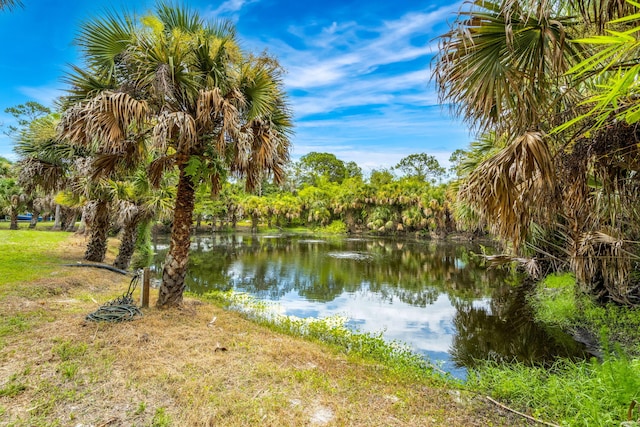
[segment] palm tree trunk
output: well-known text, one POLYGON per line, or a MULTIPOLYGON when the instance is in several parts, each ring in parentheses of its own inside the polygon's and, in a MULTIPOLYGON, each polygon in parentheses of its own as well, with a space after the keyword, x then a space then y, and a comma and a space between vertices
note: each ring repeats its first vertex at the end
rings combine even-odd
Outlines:
POLYGON ((54 224, 52 228, 53 231, 57 231, 61 230, 61 206, 58 204, 56 204, 55 209, 55 217, 54 224))
POLYGON ((195 197, 194 185, 191 178, 185 174, 186 163, 180 166, 180 176, 177 190, 173 224, 169 250, 165 259, 161 285, 157 304, 159 308, 178 306, 182 303, 189 254, 190 240, 190 234, 195 197))
POLYGON ((78 229, 76 230, 76 234, 84 235, 86 231, 86 225, 87 205, 86 205, 84 206, 83 206, 81 215, 80 222, 78 229))
POLYGON ((40 211, 38 211, 34 209, 32 212, 32 217, 29 225, 29 229, 35 229, 37 224, 39 215, 40 215, 40 211))
POLYGON ((75 223, 77 219, 77 211, 74 209, 72 213, 70 213, 68 218, 69 218, 66 225, 65 231, 69 232, 73 232, 75 228, 75 223))
POLYGON ((253 233, 257 233, 258 231, 258 224, 259 218, 257 214, 251 214, 251 224, 252 222, 251 228, 251 232, 253 233))
POLYGON ((135 245, 135 249, 131 264, 134 269, 148 267, 153 260, 153 250, 151 242, 152 226, 153 224, 151 219, 145 218, 139 223, 135 245))
POLYGON ((18 214, 18 209, 12 207, 10 213, 10 230, 18 230, 18 218, 17 220, 18 214))
POLYGON ((103 262, 104 260, 107 248, 107 237, 110 224, 109 217, 109 211, 107 202, 102 200, 97 203, 96 210, 92 224, 90 240, 85 253, 84 259, 88 261, 103 262))
POLYGON ((126 223, 124 225, 121 236, 121 242, 118 254, 113 265, 117 268, 125 270, 129 267, 135 248, 138 225, 140 221, 140 215, 136 214, 126 223))

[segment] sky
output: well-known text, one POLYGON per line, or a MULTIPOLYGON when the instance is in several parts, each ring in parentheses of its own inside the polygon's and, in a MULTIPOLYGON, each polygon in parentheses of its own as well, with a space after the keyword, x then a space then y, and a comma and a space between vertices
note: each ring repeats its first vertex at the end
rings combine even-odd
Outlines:
MULTIPOLYGON (((287 71, 284 81, 294 115, 293 160, 312 151, 332 153, 345 162, 354 161, 365 171, 391 167, 410 154, 423 152, 435 156, 443 166, 447 166, 449 156, 455 149, 467 147, 473 136, 464 124, 450 116, 448 108, 440 105, 431 76, 432 59, 437 50, 437 37, 446 31, 460 5, 443 1, 329 0, 307 2, 299 0, 234 0, 218 1, 192 0, 185 3, 208 19, 228 19, 235 23, 242 47, 249 52, 267 51, 277 57, 287 71)), ((4 109, 32 100, 51 107, 55 98, 64 94, 63 76, 71 64, 83 64, 73 40, 80 24, 108 10, 125 10, 142 15, 152 10, 154 2, 143 0, 118 1, 94 0, 67 0, 63 2, 43 0, 23 0, 23 8, 0 12, 0 37, 3 47, 3 58, 0 62, 0 122, 6 127, 15 121, 4 109)), ((10 137, 0 133, 0 155, 16 161, 10 137)))

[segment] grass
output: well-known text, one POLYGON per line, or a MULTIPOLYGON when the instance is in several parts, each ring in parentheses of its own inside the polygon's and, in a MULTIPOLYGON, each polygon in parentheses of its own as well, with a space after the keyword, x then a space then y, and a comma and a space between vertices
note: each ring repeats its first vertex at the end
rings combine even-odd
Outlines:
MULTIPOLYGON (((130 279, 106 270, 61 267, 61 263, 82 259, 84 239, 66 233, 66 238, 56 242, 48 232, 0 231, 0 253, 6 252, 10 242, 18 241, 26 258, 43 256, 49 260, 31 279, 13 280, 0 275, 0 304, 4 312, 0 319, 0 426, 128 425, 145 426, 217 425, 234 426, 258 425, 273 426, 326 425, 374 426, 411 425, 451 426, 525 425, 524 421, 461 389, 458 383, 434 380, 429 374, 415 375, 421 367, 386 359, 383 342, 376 337, 343 337, 330 345, 323 343, 332 329, 329 324, 305 325, 293 319, 279 329, 252 321, 211 301, 188 297, 180 309, 167 310, 145 309, 143 318, 132 322, 113 324, 86 322, 85 315, 126 290, 130 279), (344 343, 360 343, 360 351, 346 352, 344 343), (294 334, 305 328, 310 332, 306 340, 294 334)), ((113 240, 108 261, 113 260, 113 240)))
POLYGON ((41 277, 46 273, 52 271, 54 267, 68 259, 62 253, 57 250, 60 244, 68 239, 70 233, 60 232, 44 232, 29 229, 9 230, 3 227, 0 231, 0 276, 0 284, 5 284, 31 280, 41 277))
POLYGON ((553 274, 548 276, 537 284, 536 288, 529 301, 533 308, 536 320, 546 324, 567 327, 573 325, 578 315, 578 306, 575 291, 575 279, 572 275, 568 274, 553 274))
MULTIPOLYGON (((640 328, 640 311, 611 304, 597 305, 588 296, 576 293, 575 280, 571 274, 550 275, 536 285, 530 299, 536 321, 549 326, 560 327, 568 331, 590 331, 596 335, 595 345, 599 344, 604 360, 574 361, 560 360, 550 369, 513 364, 502 364, 487 362, 471 374, 468 381, 469 386, 507 402, 518 408, 527 410, 537 417, 554 421, 564 426, 605 426, 618 425, 626 419, 631 402, 640 398, 640 337, 637 332, 640 328)), ((640 414, 634 414, 634 419, 640 419, 640 414)))
POLYGON ((627 411, 632 401, 640 399, 640 361, 618 356, 608 356, 602 363, 594 359, 588 362, 560 361, 552 368, 530 367, 519 364, 507 366, 488 363, 468 379, 469 385, 520 408, 529 408, 534 416, 542 419, 553 420, 565 426, 613 426, 627 420, 627 411))

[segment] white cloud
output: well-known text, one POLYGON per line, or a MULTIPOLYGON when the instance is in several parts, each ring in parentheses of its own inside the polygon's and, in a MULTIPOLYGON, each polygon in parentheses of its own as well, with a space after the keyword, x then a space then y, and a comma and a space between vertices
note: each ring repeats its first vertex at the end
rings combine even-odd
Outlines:
POLYGON ((17 88, 19 92, 28 97, 46 106, 52 106, 55 100, 60 97, 66 93, 59 87, 62 85, 57 85, 55 86, 45 86, 35 87, 21 86, 17 88))
POLYGON ((287 28, 289 37, 254 40, 256 46, 268 45, 271 52, 277 56, 287 71, 284 80, 290 94, 290 101, 295 118, 296 132, 293 138, 294 159, 311 151, 331 152, 343 160, 357 162, 364 170, 393 166, 402 158, 412 153, 425 152, 436 157, 442 166, 447 166, 451 152, 468 144, 469 136, 467 128, 448 119, 446 111, 433 107, 439 104, 434 85, 430 80, 432 75, 431 60, 437 49, 434 28, 440 25, 461 6, 458 3, 433 10, 408 12, 398 18, 370 24, 353 20, 352 16, 345 20, 335 19, 325 22, 307 22, 287 28))
POLYGON ((218 7, 207 14, 209 16, 218 17, 222 15, 231 14, 240 11, 244 6, 249 4, 254 3, 259 0, 228 0, 219 5, 218 7))

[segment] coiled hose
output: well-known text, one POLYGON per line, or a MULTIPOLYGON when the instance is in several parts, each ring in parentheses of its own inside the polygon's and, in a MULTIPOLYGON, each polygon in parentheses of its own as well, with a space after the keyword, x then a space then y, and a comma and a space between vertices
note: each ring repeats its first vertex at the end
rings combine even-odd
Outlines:
POLYGON ((87 315, 86 320, 94 321, 113 322, 130 321, 143 315, 139 308, 136 306, 132 296, 140 280, 141 273, 140 269, 133 277, 129 285, 128 291, 121 296, 103 305, 96 311, 87 315))

